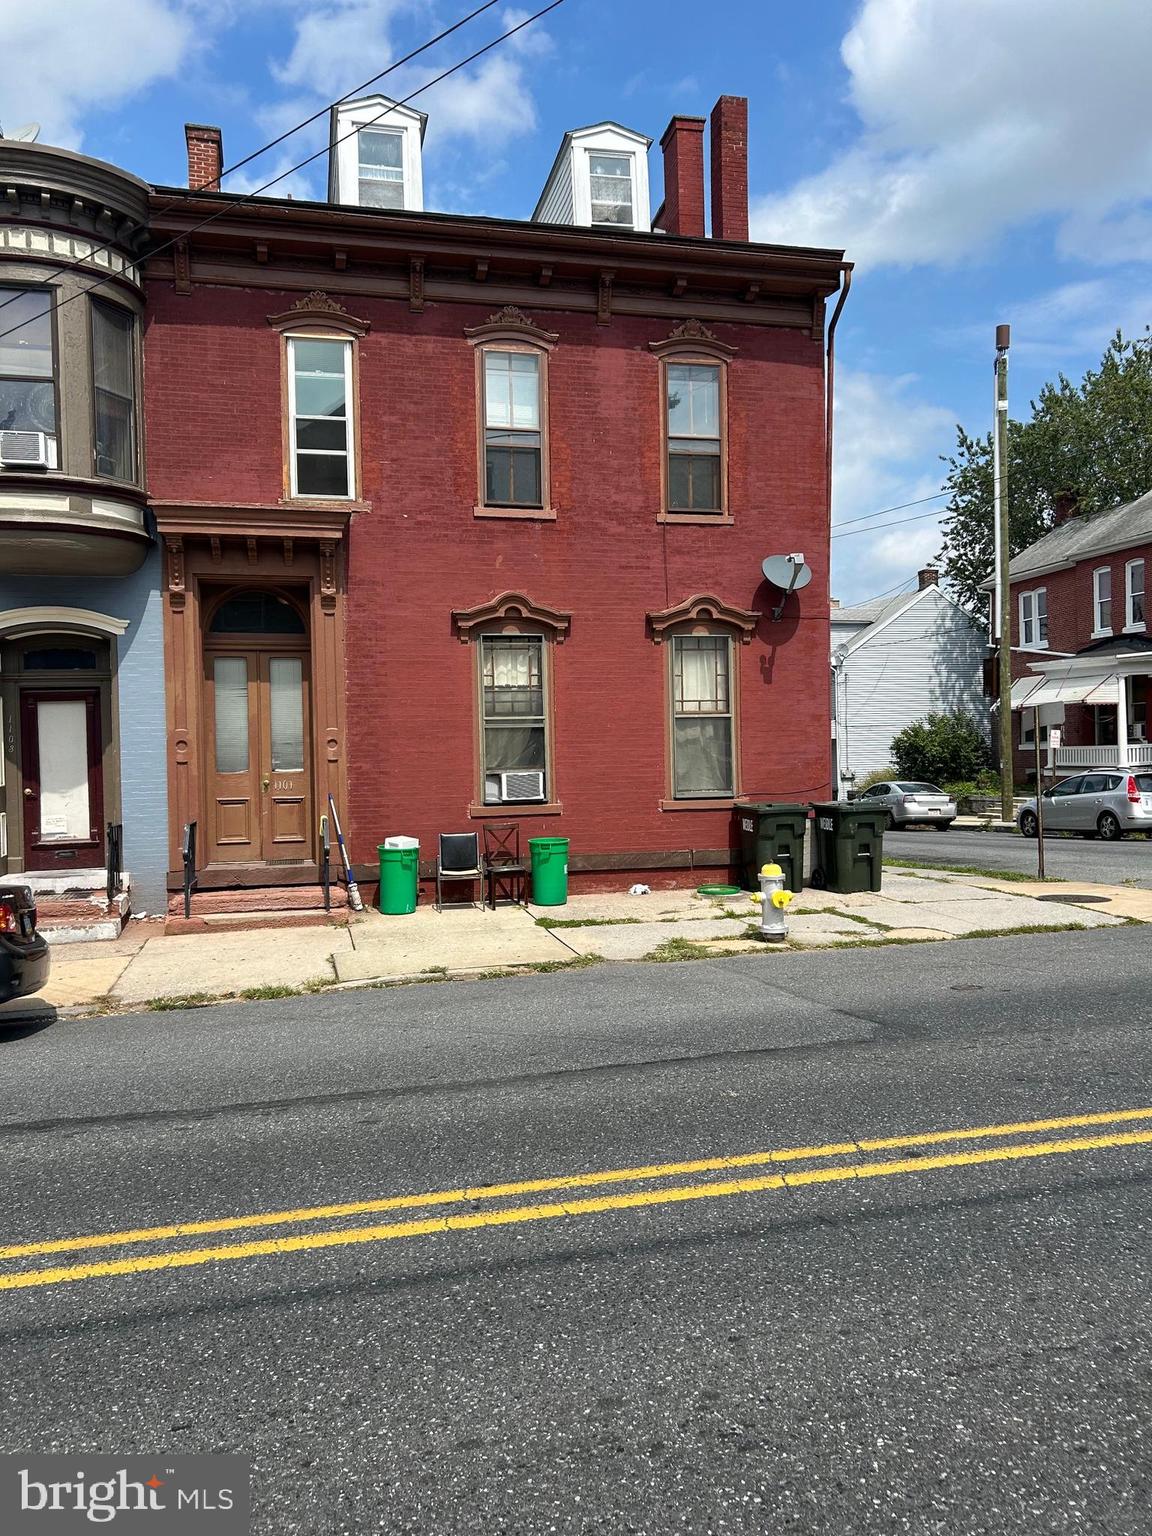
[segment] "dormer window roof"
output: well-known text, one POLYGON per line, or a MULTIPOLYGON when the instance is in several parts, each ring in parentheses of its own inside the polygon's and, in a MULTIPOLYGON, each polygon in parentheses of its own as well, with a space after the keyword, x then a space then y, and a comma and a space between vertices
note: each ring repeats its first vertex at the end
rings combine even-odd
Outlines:
POLYGON ((651 224, 647 156, 652 141, 645 136, 611 121, 567 132, 533 215, 533 221, 617 230, 650 231, 651 224))
POLYGON ((335 104, 330 112, 329 200, 334 203, 369 208, 423 211, 422 147, 427 121, 426 114, 396 103, 381 94, 335 104))

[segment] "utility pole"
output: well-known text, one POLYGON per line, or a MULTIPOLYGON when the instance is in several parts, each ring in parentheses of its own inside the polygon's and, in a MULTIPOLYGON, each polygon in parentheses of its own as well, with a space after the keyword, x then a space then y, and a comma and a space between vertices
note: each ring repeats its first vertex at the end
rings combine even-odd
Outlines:
POLYGON ((997 616, 999 651, 999 748, 1001 775, 1001 800, 1002 820, 1013 821, 1013 779, 1011 678, 1011 615, 1009 569, 1010 552, 1007 486, 1008 438, 1008 351, 1010 343, 1010 328, 1006 323, 996 327, 995 396, 995 415, 993 445, 994 519, 996 555, 997 616))

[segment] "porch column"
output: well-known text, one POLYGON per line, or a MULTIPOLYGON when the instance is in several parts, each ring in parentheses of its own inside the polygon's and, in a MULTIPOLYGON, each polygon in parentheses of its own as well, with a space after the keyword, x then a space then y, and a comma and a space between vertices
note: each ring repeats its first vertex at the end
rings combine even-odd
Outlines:
POLYGON ((1119 677, 1119 695, 1117 711, 1117 766, 1122 770, 1130 769, 1128 727, 1129 697, 1129 677, 1122 673, 1119 677))

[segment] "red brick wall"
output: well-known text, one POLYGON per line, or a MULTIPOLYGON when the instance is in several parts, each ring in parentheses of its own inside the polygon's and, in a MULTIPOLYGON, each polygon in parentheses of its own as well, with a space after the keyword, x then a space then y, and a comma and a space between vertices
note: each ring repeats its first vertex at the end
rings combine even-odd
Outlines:
MULTIPOLYGON (((413 316, 404 303, 356 299, 347 308, 373 325, 359 347, 363 490, 372 510, 353 517, 348 549, 348 832, 355 861, 369 861, 386 833, 417 834, 427 857, 439 831, 466 830, 477 784, 474 756, 475 654, 454 633, 450 614, 510 589, 572 615, 570 635, 554 649, 554 785, 563 815, 522 819, 522 835, 569 835, 574 855, 712 848, 729 844, 730 811, 660 811, 669 792, 665 740, 667 646, 652 643, 644 616, 702 591, 765 614, 751 645, 738 644, 743 789, 761 797, 804 800, 829 794, 828 601, 821 346, 802 331, 715 324, 717 338, 737 348, 728 377, 731 526, 661 526, 659 372, 648 342, 667 337, 672 321, 617 318, 600 327, 590 315, 549 312, 542 321, 560 337, 549 364, 551 475, 556 522, 477 519, 475 356, 462 331, 489 318, 493 305, 431 307, 413 316), (802 549, 815 574, 778 625, 766 615, 776 595, 760 578, 763 557, 802 549)), ((158 283, 153 290, 147 349, 149 488, 158 499, 274 502, 282 495, 280 344, 266 317, 290 306, 292 294, 198 287, 185 297, 158 283)))
MULTIPOLYGON (((1100 637, 1094 635, 1093 571, 1107 565, 1112 572, 1112 637, 1122 638, 1125 619, 1125 566, 1131 559, 1145 559, 1146 583, 1152 571, 1152 543, 1084 560, 1073 569, 1012 583, 1012 645, 1019 645, 1019 593, 1043 587, 1047 590, 1048 646, 1052 653, 1074 653, 1096 642, 1100 637)), ((1066 706, 1062 739, 1064 745, 1088 745, 1094 742, 1094 713, 1088 706, 1066 706)), ((1018 719, 1014 721, 1014 766, 1018 783, 1035 773, 1034 750, 1019 751, 1020 728, 1018 719)), ((1043 660, 1042 656, 1013 655, 1013 678, 1031 676, 1028 660, 1043 660)), ((1141 680, 1135 679, 1132 684, 1133 699, 1141 697, 1141 680)))

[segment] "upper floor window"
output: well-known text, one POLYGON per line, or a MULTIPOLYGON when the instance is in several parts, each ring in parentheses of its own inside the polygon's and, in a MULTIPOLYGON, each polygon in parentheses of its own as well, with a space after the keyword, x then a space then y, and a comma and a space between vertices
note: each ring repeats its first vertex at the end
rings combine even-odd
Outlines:
POLYGON ((1128 561, 1126 568, 1125 628, 1130 629, 1143 629, 1145 625, 1145 563, 1143 559, 1128 561))
POLYGON ((293 336, 287 339, 290 430, 290 494, 305 497, 351 498, 355 495, 352 448, 352 342, 340 339, 293 336))
POLYGON ((133 315, 117 306, 93 298, 91 312, 94 413, 94 464, 97 475, 128 481, 137 477, 135 321, 133 315))
POLYGON ((484 442, 485 470, 484 500, 486 505, 538 508, 543 506, 542 423, 542 380, 541 355, 534 351, 483 349, 484 442))
POLYGON ((665 365, 667 476, 667 510, 703 513, 723 512, 722 419, 721 363, 669 362, 665 365))
POLYGON ((699 798, 731 796, 734 792, 734 728, 735 722, 731 676, 732 642, 727 634, 674 634, 670 650, 671 680, 672 789, 674 798, 699 798))
POLYGON ((1101 567, 1093 571, 1093 633, 1099 635, 1112 634, 1112 575, 1110 567, 1101 567))
POLYGON ((634 227, 632 160, 631 155, 590 152, 590 167, 591 221, 593 225, 614 225, 630 229, 634 227))
POLYGON ((1046 649, 1048 645, 1048 625, 1046 589, 1042 588, 1019 594, 1019 633, 1021 646, 1031 648, 1046 649))
POLYGON ((54 440, 56 429, 55 356, 53 336, 52 293, 47 289, 17 289, 0 287, 0 330, 9 333, 0 337, 0 431, 25 431, 45 434, 54 440))
POLYGON ((404 147, 404 134, 400 131, 369 127, 360 129, 358 136, 358 173, 359 205, 400 209, 405 206, 403 157, 404 147))

